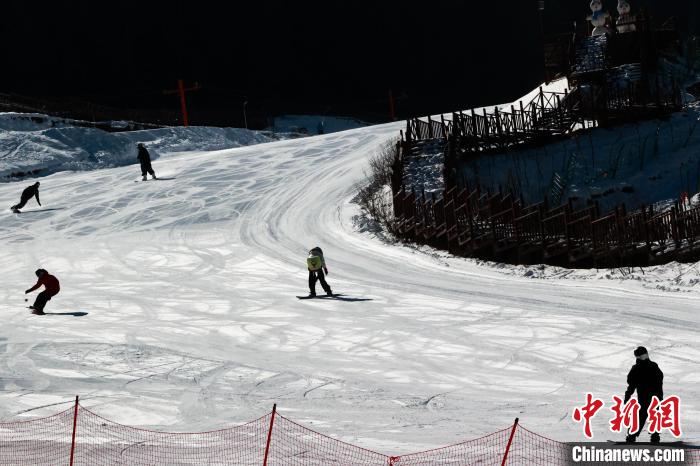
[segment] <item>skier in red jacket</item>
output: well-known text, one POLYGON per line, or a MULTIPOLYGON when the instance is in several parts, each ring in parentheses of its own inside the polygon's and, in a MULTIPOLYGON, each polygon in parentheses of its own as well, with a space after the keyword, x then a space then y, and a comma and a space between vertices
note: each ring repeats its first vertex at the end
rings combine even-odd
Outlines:
POLYGON ((29 293, 37 289, 43 284, 45 288, 37 297, 34 304, 28 307, 33 310, 33 313, 41 315, 45 313, 43 310, 47 302, 60 291, 60 284, 56 277, 50 274, 44 269, 39 269, 34 272, 38 278, 37 284, 25 291, 25 294, 29 293))

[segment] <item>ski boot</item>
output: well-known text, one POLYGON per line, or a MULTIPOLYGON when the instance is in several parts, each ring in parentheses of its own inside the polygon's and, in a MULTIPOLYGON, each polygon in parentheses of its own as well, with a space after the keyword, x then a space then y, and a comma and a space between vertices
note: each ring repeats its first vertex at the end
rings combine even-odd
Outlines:
POLYGON ((629 435, 627 435, 626 438, 625 442, 629 444, 637 442, 636 441, 636 436, 631 434, 629 435))
POLYGON ((659 444, 660 442, 660 434, 658 433, 653 433, 652 435, 651 433, 651 438, 650 440, 651 444, 659 444))

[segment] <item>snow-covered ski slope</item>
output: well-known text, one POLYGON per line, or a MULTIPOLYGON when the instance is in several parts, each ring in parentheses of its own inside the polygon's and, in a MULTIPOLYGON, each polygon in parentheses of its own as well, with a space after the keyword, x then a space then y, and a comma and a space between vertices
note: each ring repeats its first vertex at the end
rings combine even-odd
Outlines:
MULTIPOLYGON (((223 151, 165 155, 153 163, 161 181, 133 182, 141 177, 137 166, 54 174, 41 179, 41 209, 32 201, 19 216, 7 210, 0 225, 0 319, 0 420, 37 417, 69 407, 76 393, 92 411, 120 423, 177 431, 197 431, 242 423, 268 413, 275 402, 283 415, 321 432, 376 451, 401 454, 472 438, 510 425, 517 416, 525 427, 559 440, 582 439, 582 428, 570 419, 573 407, 583 404, 586 391, 606 400, 623 393, 635 346, 645 345, 665 373, 665 393, 681 395, 684 437, 691 442, 700 440, 700 361, 697 264, 671 265, 618 280, 619 271, 583 272, 487 265, 411 247, 388 244, 356 227, 355 184, 362 180, 367 160, 386 141, 397 137, 401 122, 302 139, 275 142, 223 151), (342 299, 299 300, 294 296, 307 293, 306 251, 321 245, 330 270, 329 283, 342 299), (33 285, 37 267, 44 267, 60 279, 63 291, 46 306, 51 315, 33 316, 26 311, 23 291, 33 285)), ((25 182, 0 184, 0 199, 6 207, 16 202, 25 182)), ((607 412, 593 420, 595 439, 610 438, 607 412)))
MULTIPOLYGON (((0 182, 22 174, 37 174, 41 176, 67 170, 82 171, 128 165, 135 163, 136 143, 145 143, 154 161, 162 153, 184 152, 193 150, 218 150, 272 141, 270 134, 238 128, 194 127, 170 127, 128 132, 107 132, 100 129, 75 125, 87 123, 39 114, 7 113, 0 112, 0 182)), ((118 125, 126 122, 111 122, 118 125)))

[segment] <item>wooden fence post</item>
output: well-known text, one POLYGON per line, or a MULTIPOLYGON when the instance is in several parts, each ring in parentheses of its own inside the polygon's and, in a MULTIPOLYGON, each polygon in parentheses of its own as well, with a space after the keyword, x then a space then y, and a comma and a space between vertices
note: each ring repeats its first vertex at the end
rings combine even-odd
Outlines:
POLYGON ((485 140, 488 139, 489 134, 488 115, 486 109, 483 110, 484 124, 484 138, 485 140))
POLYGON ((496 129, 498 133, 498 136, 501 137, 502 135, 502 129, 500 120, 499 111, 498 107, 496 107, 494 111, 496 124, 496 129))
POLYGON ((75 399, 74 416, 73 423, 72 438, 71 445, 70 462, 70 466, 73 466, 74 462, 75 441, 76 435, 77 424, 77 420, 79 401, 79 397, 77 394, 75 399))
POLYGON ((274 421, 276 414, 276 404, 273 404, 273 406, 268 434, 264 456, 263 466, 267 466, 267 462, 268 458, 270 444, 274 421))
POLYGON ((544 92, 542 87, 540 86, 539 90, 540 90, 539 96, 540 98, 540 102, 541 110, 544 114, 545 105, 544 92))
POLYGON ((503 458, 501 464, 501 466, 505 466, 509 452, 519 420, 519 418, 516 418, 513 425, 510 435, 503 458))
POLYGON ((678 210, 676 206, 671 207, 671 225, 672 233, 676 248, 680 248, 680 241, 678 223, 678 210))
POLYGON ((560 98, 559 95, 556 95, 557 109, 558 122, 559 128, 556 129, 561 129, 563 126, 563 111, 560 98))
POLYGON ((475 115, 475 111, 472 107, 471 112, 472 122, 472 137, 476 137, 478 132, 476 114, 475 115))
POLYGON ((648 223, 650 217, 647 215, 647 211, 646 206, 642 205, 641 209, 642 215, 642 220, 644 236, 647 250, 647 255, 651 249, 650 237, 648 223))

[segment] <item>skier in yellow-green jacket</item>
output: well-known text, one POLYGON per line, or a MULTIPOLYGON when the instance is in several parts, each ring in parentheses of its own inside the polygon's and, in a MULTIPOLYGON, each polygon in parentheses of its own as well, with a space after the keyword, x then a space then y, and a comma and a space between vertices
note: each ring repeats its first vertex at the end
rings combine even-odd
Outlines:
POLYGON ((310 292, 310 297, 315 297, 316 295, 315 288, 317 279, 320 283, 327 296, 332 296, 332 291, 325 279, 324 272, 328 275, 328 270, 324 259, 323 252, 320 247, 315 247, 309 251, 309 254, 307 258, 307 265, 309 272, 309 280, 308 280, 310 292))

